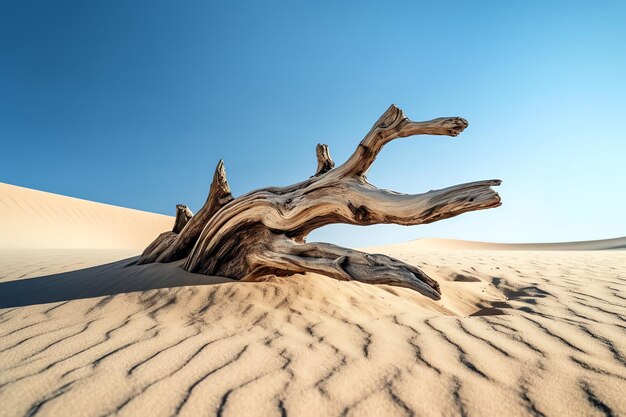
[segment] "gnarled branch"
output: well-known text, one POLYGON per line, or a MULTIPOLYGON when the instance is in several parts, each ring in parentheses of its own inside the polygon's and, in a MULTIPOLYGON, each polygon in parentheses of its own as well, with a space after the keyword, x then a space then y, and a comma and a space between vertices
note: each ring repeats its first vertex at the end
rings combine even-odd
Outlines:
POLYGON ((465 119, 459 117, 439 118, 423 122, 416 122, 409 120, 397 106, 391 105, 379 119, 361 142, 350 158, 338 169, 342 176, 349 175, 361 176, 365 174, 385 144, 395 139, 416 135, 438 135, 457 136, 469 125, 465 119))
POLYGON ((250 266, 248 274, 241 279, 247 281, 254 281, 260 276, 271 274, 281 276, 295 273, 316 272, 340 280, 348 281, 354 280, 371 284, 386 284, 410 288, 434 299, 440 299, 440 291, 438 283, 417 268, 391 257, 380 254, 370 254, 325 243, 314 243, 298 244, 289 239, 277 239, 269 250, 261 252, 255 252, 249 257, 250 266))
POLYGON ((501 204, 499 195, 490 187, 500 185, 500 180, 477 181, 415 195, 408 195, 380 189, 367 182, 365 174, 384 145, 397 138, 422 134, 456 136, 468 126, 467 120, 457 117, 436 119, 424 122, 414 122, 408 119, 398 107, 392 105, 375 124, 345 163, 335 169, 327 145, 318 144, 316 152, 318 161, 316 175, 304 181, 287 187, 274 187, 256 190, 233 200, 228 187, 222 161, 218 165, 206 204, 187 224, 178 235, 162 235, 146 249, 142 258, 166 262, 187 257, 182 267, 188 271, 212 275, 222 275, 237 279, 254 280, 266 274, 286 275, 305 272, 315 272, 342 280, 356 280, 368 283, 382 283, 411 288, 433 299, 439 299, 439 285, 416 267, 384 255, 374 255, 323 243, 304 243, 307 235, 314 229, 333 223, 364 225, 387 223, 410 225, 429 223, 472 211, 496 207, 501 204))

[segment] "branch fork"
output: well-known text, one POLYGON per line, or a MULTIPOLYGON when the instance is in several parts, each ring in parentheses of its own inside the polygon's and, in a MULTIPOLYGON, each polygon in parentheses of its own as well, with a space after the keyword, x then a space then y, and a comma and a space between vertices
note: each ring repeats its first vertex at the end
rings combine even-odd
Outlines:
POLYGON ((191 272, 212 275, 219 275, 241 280, 255 280, 269 274, 284 276, 296 273, 315 272, 340 280, 354 280, 375 284, 386 284, 410 288, 432 299, 440 299, 439 284, 416 267, 385 255, 369 254, 325 243, 305 243, 307 235, 313 230, 328 224, 343 223, 357 225, 386 224, 417 225, 446 219, 466 212, 498 207, 501 203, 499 195, 490 187, 500 185, 500 180, 477 181, 415 195, 408 195, 380 189, 367 182, 365 175, 384 146, 394 139, 417 135, 434 135, 457 136, 468 126, 468 122, 461 117, 440 118, 423 122, 410 121, 394 104, 377 121, 345 163, 336 168, 326 144, 318 144, 316 149, 317 167, 315 174, 305 181, 286 187, 273 187, 256 190, 234 199, 230 191, 223 162, 218 162, 206 203, 195 216, 184 206, 178 206, 174 229, 161 235, 145 249, 137 263, 166 262, 184 259, 183 268, 191 272))

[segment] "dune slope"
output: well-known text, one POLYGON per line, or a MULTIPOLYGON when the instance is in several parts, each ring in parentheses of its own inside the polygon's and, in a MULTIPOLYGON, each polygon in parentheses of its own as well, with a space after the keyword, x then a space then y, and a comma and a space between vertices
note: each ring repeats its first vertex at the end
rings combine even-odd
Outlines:
POLYGON ((0 249, 66 248, 125 249, 141 250, 161 232, 170 229, 173 224, 173 217, 99 203, 21 187, 0 183, 0 249))
POLYGON ((503 250, 514 251, 569 251, 612 250, 621 250, 626 249, 626 237, 607 239, 588 241, 545 243, 498 243, 471 241, 449 239, 427 238, 418 239, 413 241, 391 245, 387 246, 401 251, 403 246, 410 250, 494 250, 499 251, 503 250))

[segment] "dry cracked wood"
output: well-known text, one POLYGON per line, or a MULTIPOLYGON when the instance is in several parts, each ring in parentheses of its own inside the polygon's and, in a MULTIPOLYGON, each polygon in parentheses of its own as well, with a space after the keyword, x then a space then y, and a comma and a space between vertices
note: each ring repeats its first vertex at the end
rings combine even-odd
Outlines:
POLYGON ((463 184, 415 195, 408 195, 378 188, 367 182, 365 175, 384 145, 395 139, 415 135, 439 135, 456 136, 468 126, 467 120, 457 117, 436 119, 424 122, 414 122, 409 119, 393 104, 375 124, 345 163, 335 169, 327 145, 317 145, 318 166, 314 176, 302 182, 286 187, 272 187, 254 191, 234 199, 230 193, 222 160, 218 164, 206 204, 179 233, 167 232, 159 236, 142 254, 139 263, 166 262, 187 258, 182 267, 188 271, 210 275, 219 275, 241 280, 255 280, 269 274, 282 276, 312 271, 337 279, 386 284, 411 288, 433 299, 440 299, 439 285, 417 268, 385 255, 374 255, 323 243, 305 243, 306 236, 313 230, 328 224, 341 223, 357 225, 388 224, 415 225, 428 223, 452 217, 466 212, 496 207, 501 205, 499 195, 490 187, 499 185, 501 180, 488 180, 463 184))
POLYGON ((176 206, 177 210, 176 214, 175 223, 172 232, 176 233, 176 234, 180 233, 190 220, 193 216, 193 212, 185 205, 179 204, 176 206))
POLYGON ((169 262, 181 259, 187 256, 196 242, 206 222, 221 208, 233 199, 226 177, 224 164, 221 159, 216 168, 208 197, 204 205, 195 216, 186 206, 177 205, 177 214, 173 231, 163 233, 149 246, 145 249, 138 262, 140 264, 156 262, 169 262), (181 207, 188 211, 183 216, 181 207), (191 214, 185 221, 179 219, 191 214))

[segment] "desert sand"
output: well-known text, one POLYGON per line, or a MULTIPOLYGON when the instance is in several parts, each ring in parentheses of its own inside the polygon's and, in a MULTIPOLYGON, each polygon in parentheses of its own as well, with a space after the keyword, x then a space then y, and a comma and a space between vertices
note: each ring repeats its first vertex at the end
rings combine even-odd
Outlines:
POLYGON ((0 416, 259 416, 501 416, 626 415, 626 250, 626 238, 589 242, 530 245, 502 244, 425 239, 366 250, 390 255, 420 267, 441 284, 443 298, 436 302, 408 289, 338 281, 310 273, 284 278, 270 277, 264 282, 241 282, 189 273, 178 267, 180 263, 133 266, 143 247, 162 231, 171 227, 172 218, 0 184, 0 323, 0 416))
POLYGON ((0 182, 0 249, 33 249, 37 248, 52 249, 124 249, 141 250, 154 239, 155 235, 172 227, 173 217, 109 205, 11 185, 0 182))

